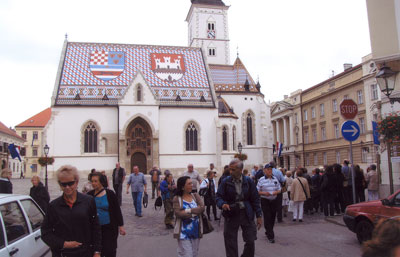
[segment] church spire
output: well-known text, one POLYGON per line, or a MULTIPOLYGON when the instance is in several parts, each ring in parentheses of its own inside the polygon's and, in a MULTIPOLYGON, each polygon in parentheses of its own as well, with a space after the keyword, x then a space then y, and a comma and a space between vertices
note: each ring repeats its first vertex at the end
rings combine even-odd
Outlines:
POLYGON ((204 4, 211 5, 226 6, 223 2, 222 0, 191 0, 191 3, 194 4, 204 4))

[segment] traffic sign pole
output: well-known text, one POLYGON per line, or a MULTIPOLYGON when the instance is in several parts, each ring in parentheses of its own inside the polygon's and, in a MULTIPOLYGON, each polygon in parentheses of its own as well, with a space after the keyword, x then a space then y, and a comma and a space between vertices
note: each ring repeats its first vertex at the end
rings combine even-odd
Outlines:
POLYGON ((353 204, 356 203, 356 199, 355 182, 355 178, 354 169, 353 158, 352 145, 352 141, 350 141, 350 158, 351 166, 352 182, 352 188, 353 200, 353 204))

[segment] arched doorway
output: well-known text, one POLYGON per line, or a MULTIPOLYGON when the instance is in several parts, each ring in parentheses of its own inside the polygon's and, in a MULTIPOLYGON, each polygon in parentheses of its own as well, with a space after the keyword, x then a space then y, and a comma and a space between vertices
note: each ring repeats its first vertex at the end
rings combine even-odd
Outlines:
POLYGON ((127 155, 130 156, 130 164, 131 170, 134 165, 138 165, 140 171, 147 175, 148 167, 152 167, 153 157, 153 140, 151 127, 149 125, 143 118, 138 117, 133 120, 129 125, 126 131, 127 155))
POLYGON ((140 172, 146 173, 147 169, 147 165, 146 156, 144 153, 140 152, 135 152, 131 157, 131 171, 133 167, 134 166, 138 166, 140 172))

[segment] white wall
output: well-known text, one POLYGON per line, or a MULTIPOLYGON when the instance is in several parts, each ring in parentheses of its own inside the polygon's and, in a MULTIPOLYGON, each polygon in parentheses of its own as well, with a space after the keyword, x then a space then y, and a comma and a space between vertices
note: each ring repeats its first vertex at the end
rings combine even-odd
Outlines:
POLYGON ((210 162, 216 162, 216 132, 215 119, 218 115, 217 109, 203 108, 180 108, 164 107, 160 109, 159 131, 160 145, 160 165, 163 169, 182 168, 186 168, 188 163, 193 163, 195 167, 207 167, 210 162), (198 126, 199 147, 199 151, 186 151, 185 138, 186 124, 190 121, 195 121, 198 126))
POLYGON ((44 144, 48 144, 50 148, 49 155, 55 158, 54 165, 48 167, 56 170, 61 166, 65 164, 70 164, 77 167, 80 170, 87 170, 97 166, 102 169, 111 169, 114 165, 117 159, 116 155, 109 155, 97 153, 83 153, 82 140, 82 136, 83 126, 89 121, 94 121, 98 126, 99 140, 102 133, 109 134, 117 134, 117 107, 52 107, 52 116, 44 131, 44 144), (109 159, 112 159, 112 166, 108 165, 109 159))

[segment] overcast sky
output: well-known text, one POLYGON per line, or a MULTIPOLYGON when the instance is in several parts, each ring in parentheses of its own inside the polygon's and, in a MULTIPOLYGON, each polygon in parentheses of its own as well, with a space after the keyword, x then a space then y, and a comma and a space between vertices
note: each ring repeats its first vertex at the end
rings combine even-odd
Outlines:
MULTIPOLYGON (((66 32, 70 42, 91 42, 141 44, 187 46, 187 25, 185 19, 191 4, 189 0, 42 0, 0 0, 0 70, 1 78, 0 121, 10 127, 16 125, 50 106, 61 52, 66 32)), ((343 63, 360 64, 362 57, 371 53, 366 5, 366 0, 223 0, 230 7, 228 18, 229 22, 231 46, 231 63, 235 60, 238 46, 240 57, 255 81, 259 77, 266 102, 282 100, 284 95, 299 89, 306 89, 329 78, 333 71, 337 74, 343 71, 343 63)))

